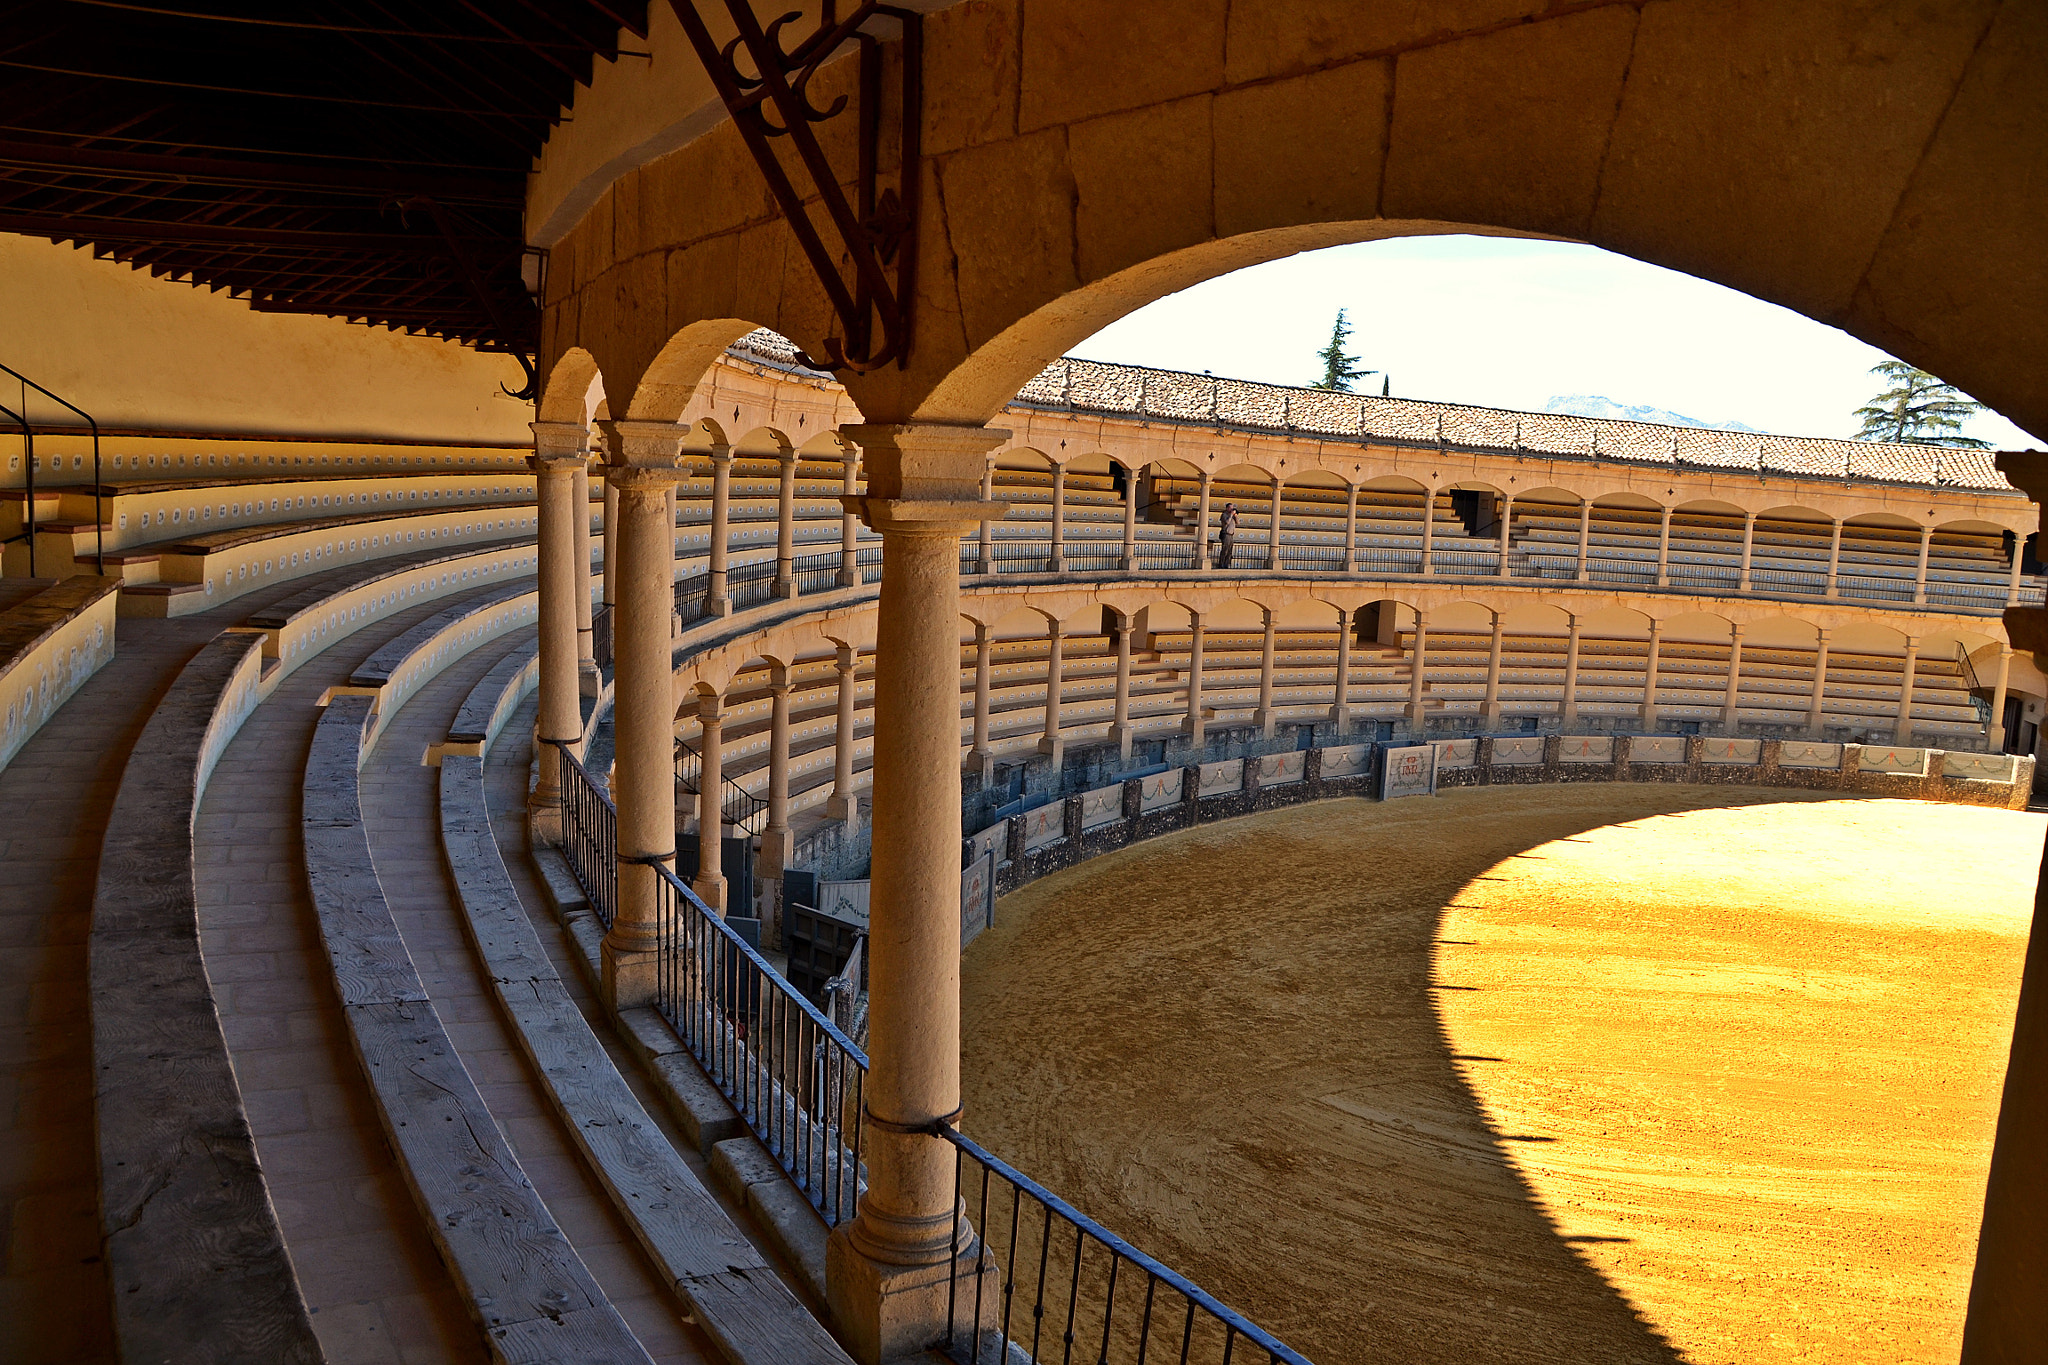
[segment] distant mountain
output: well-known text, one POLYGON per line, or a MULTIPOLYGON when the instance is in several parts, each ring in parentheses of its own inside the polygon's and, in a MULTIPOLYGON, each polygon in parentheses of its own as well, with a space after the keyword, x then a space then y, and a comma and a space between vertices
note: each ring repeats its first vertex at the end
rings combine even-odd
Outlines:
POLYGON ((1631 406, 1621 405, 1606 397, 1594 395, 1553 396, 1543 408, 1544 412, 1593 418, 1624 420, 1646 423, 1762 434, 1752 427, 1736 422, 1714 423, 1702 421, 1664 409, 1644 405, 1631 406))

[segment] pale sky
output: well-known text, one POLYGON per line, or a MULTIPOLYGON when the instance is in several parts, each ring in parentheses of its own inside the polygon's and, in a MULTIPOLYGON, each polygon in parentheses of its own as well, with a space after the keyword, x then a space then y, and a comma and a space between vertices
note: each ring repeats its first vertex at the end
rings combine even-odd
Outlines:
MULTIPOLYGON (((1305 253, 1209 281, 1134 312, 1073 349, 1075 356, 1275 383, 1308 384, 1322 374, 1315 352, 1326 344, 1337 308, 1345 307, 1355 329, 1349 348, 1363 366, 1390 374, 1394 396, 1534 410, 1556 395, 1592 394, 1623 404, 1659 407, 1709 423, 1737 422, 1778 434, 1853 437, 1859 424, 1850 414, 1880 389, 1869 369, 1887 356, 1843 332, 1725 287, 1584 245, 1448 235, 1394 240, 1305 253)), ((1985 412, 1964 429, 2004 450, 2044 445, 2002 417, 1985 412)), ((1380 374, 1358 382, 1360 392, 1380 393, 1380 374)))

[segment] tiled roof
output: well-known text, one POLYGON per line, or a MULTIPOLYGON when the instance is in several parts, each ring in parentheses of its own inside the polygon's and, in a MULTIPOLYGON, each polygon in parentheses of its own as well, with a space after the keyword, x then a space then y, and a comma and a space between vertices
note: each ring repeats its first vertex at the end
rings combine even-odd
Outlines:
MULTIPOLYGON (((1444 445, 1453 448, 1694 468, 1721 468, 1792 477, 1814 477, 2012 492, 2014 487, 1995 469, 1992 452, 1919 445, 1766 435, 1380 397, 1249 382, 1146 367, 1066 358, 1055 361, 1019 391, 1016 404, 1243 429, 1286 431, 1338 439, 1444 445)), ((734 355, 815 376, 797 361, 796 346, 772 332, 756 331, 733 345, 734 355)))

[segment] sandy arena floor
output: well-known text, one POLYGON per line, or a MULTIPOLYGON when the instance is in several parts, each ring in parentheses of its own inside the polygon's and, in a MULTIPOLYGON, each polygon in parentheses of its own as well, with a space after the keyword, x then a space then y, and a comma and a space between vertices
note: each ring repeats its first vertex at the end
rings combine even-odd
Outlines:
POLYGON ((966 1131, 1320 1362, 1898 1362, 1954 1360, 2044 821, 2039 816, 1901 801, 1823 800, 1735 788, 1600 786, 1467 790, 1398 803, 1332 802, 1223 823, 1101 858, 1008 897, 964 964, 966 1131))

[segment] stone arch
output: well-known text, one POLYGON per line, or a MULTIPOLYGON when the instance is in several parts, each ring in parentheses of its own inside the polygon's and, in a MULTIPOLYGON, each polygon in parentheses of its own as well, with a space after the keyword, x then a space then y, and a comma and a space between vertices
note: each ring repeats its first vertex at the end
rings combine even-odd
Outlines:
POLYGON ((703 378, 731 344, 755 329, 754 323, 730 317, 696 321, 671 333, 641 373, 626 414, 629 419, 681 422, 703 378))
POLYGON ((570 347, 561 354, 550 369, 538 406, 538 420, 553 422, 589 422, 606 397, 603 377, 593 356, 582 347, 570 347))

